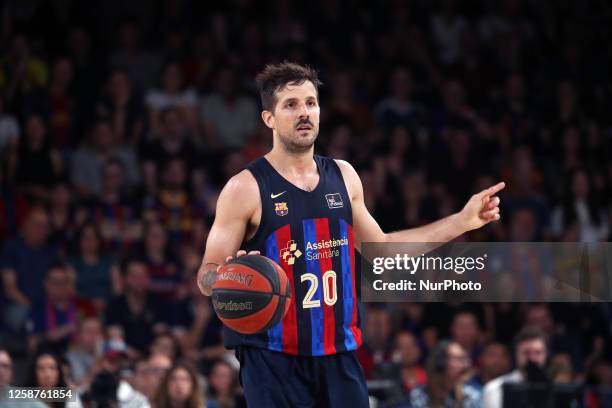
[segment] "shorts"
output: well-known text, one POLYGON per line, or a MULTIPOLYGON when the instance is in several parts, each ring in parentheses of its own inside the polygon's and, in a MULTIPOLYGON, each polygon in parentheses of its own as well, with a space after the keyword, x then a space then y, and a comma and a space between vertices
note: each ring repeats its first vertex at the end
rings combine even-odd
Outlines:
POLYGON ((318 357, 304 356, 296 356, 273 351, 245 346, 236 347, 236 355, 240 363, 240 381, 243 387, 248 408, 338 408, 342 407, 359 408, 369 408, 368 394, 363 371, 354 351, 318 357))

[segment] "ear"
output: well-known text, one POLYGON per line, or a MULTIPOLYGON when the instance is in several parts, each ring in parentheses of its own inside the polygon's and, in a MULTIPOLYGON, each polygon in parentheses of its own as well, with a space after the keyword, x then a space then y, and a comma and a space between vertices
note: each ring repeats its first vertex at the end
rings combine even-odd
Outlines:
POLYGON ((273 129, 275 128, 275 120, 274 116, 272 112, 267 110, 263 110, 261 113, 261 117, 263 121, 268 128, 273 129))

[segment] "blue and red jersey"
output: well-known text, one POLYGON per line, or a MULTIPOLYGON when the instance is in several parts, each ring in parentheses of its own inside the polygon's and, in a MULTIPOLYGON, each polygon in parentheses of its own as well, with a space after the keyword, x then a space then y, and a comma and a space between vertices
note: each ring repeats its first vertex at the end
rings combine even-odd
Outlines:
POLYGON ((259 250, 262 254, 276 261, 285 271, 291 286, 292 294, 290 308, 282 321, 265 332, 254 335, 243 335, 224 327, 225 346, 232 347, 243 345, 265 348, 294 355, 319 356, 358 349, 362 342, 356 288, 356 262, 352 225, 352 211, 349 197, 339 168, 333 159, 315 156, 320 176, 319 184, 311 192, 300 189, 281 176, 265 158, 260 158, 249 164, 248 168, 257 180, 261 197, 262 213, 259 227, 254 236, 240 247, 249 250, 259 250))

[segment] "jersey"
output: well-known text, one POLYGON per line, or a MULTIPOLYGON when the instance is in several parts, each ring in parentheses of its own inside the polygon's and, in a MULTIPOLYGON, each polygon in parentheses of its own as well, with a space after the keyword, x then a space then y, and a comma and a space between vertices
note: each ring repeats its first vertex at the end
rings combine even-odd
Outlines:
POLYGON ((230 348, 245 345, 296 355, 311 356, 323 356, 356 349, 362 344, 362 338, 357 300, 355 253, 352 224, 352 210, 349 196, 339 167, 333 159, 314 155, 320 176, 318 185, 310 192, 300 189, 281 176, 263 156, 249 164, 247 168, 254 176, 259 187, 262 208, 259 227, 252 238, 244 242, 241 247, 247 251, 256 250, 278 263, 286 273, 291 287, 291 301, 289 309, 282 321, 264 332, 251 335, 244 335, 225 327, 224 338, 225 345, 230 348))

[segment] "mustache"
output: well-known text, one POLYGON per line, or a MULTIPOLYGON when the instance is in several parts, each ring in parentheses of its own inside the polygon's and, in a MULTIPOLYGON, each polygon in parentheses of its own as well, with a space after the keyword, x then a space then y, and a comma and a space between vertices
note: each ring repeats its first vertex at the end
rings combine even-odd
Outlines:
POLYGON ((313 127, 315 127, 309 119, 301 119, 295 126, 296 128, 300 126, 301 125, 309 125, 313 127))

